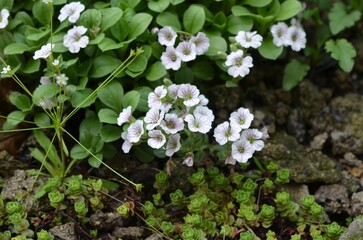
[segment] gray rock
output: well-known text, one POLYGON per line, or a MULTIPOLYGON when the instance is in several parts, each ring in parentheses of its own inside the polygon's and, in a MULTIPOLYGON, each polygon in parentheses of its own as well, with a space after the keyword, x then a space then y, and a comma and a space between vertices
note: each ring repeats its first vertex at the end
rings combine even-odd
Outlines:
POLYGON ((162 235, 158 234, 153 234, 151 235, 144 240, 163 240, 163 239, 162 235))
POLYGON ((343 233, 340 237, 339 240, 362 240, 363 238, 363 219, 357 219, 353 221, 343 233))
POLYGON ((299 203, 302 197, 309 195, 309 190, 307 185, 303 184, 291 184, 291 183, 285 186, 284 185, 284 190, 289 193, 293 201, 299 203))
POLYGON ((143 228, 139 227, 117 227, 112 233, 113 236, 119 239, 137 239, 143 236, 144 236, 145 232, 143 228))
POLYGON ((330 185, 324 185, 319 187, 319 188, 314 195, 316 201, 323 204, 326 212, 331 213, 335 213, 348 212, 350 204, 349 205, 348 190, 344 185, 340 184, 332 184, 330 185))
POLYGON ((97 210, 94 214, 91 215, 89 220, 91 225, 96 228, 98 229, 105 230, 111 230, 115 228, 115 227, 119 227, 123 226, 124 222, 121 215, 117 211, 109 212, 102 212, 101 210, 97 210))
POLYGON ((75 229, 75 224, 72 222, 71 222, 58 226, 56 226, 50 229, 49 232, 56 237, 61 240, 75 240, 77 239, 77 235, 75 229))
POLYGON ((363 214, 363 191, 355 193, 354 192, 351 198, 351 214, 355 216, 363 214))

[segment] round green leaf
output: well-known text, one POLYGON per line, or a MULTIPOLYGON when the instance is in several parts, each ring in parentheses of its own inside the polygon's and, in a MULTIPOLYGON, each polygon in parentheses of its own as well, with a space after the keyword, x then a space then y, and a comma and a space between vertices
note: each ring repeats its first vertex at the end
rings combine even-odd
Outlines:
POLYGON ((117 112, 121 112, 122 110, 122 101, 124 93, 123 87, 120 83, 116 81, 112 81, 103 88, 102 89, 98 91, 97 95, 99 99, 100 99, 102 103, 111 108, 117 112))
POLYGON ((160 13, 164 11, 169 5, 170 4, 169 0, 152 0, 148 2, 148 8, 153 11, 156 12, 160 13))
POLYGON ((172 27, 175 31, 181 30, 181 26, 178 16, 175 12, 166 11, 159 14, 156 19, 156 22, 160 25, 164 27, 164 26, 168 26, 172 27))
POLYGON ((18 111, 14 111, 7 115, 6 121, 3 125, 3 130, 8 130, 12 129, 21 122, 25 119, 26 113, 24 112, 18 111))
POLYGON ((101 132, 101 137, 104 142, 112 142, 117 140, 121 138, 121 136, 122 128, 120 127, 108 125, 106 125, 102 127, 101 132))
POLYGON ((166 75, 167 73, 166 69, 160 61, 157 61, 146 70, 145 76, 147 80, 151 81, 155 81, 160 79, 166 75))
POLYGON ((302 9, 302 5, 301 5, 300 1, 296 0, 287 0, 283 2, 282 1, 280 8, 280 10, 275 20, 278 21, 282 21, 293 17, 299 13, 302 9))
POLYGON ((140 93, 138 91, 132 90, 124 95, 123 100, 123 108, 128 108, 126 107, 131 106, 134 111, 138 105, 140 98, 140 93))
POLYGON ((227 28, 228 32, 235 35, 240 31, 249 31, 252 29, 253 25, 253 18, 249 17, 239 17, 231 15, 231 16, 228 17, 227 22, 227 28))
POLYGON ((30 48, 27 44, 21 43, 14 43, 7 45, 4 49, 4 54, 9 55, 16 54, 20 54, 24 53, 24 52, 29 50, 30 48))
POLYGON ((203 28, 205 21, 205 14, 204 10, 201 6, 193 4, 186 10, 183 16, 183 24, 186 31, 192 34, 195 34, 203 28))
POLYGON ((31 106, 31 101, 29 97, 27 95, 19 93, 20 92, 12 91, 9 97, 10 102, 20 110, 22 111, 26 111, 30 110, 31 106))
POLYGON ((73 147, 70 152, 70 156, 74 159, 84 159, 89 156, 89 154, 86 149, 83 149, 85 148, 81 146, 77 144, 78 145, 73 146, 73 147))
POLYGON ((60 87, 55 84, 51 83, 50 84, 42 85, 38 86, 35 90, 33 94, 33 102, 34 100, 35 104, 39 104, 40 102, 51 98, 55 96, 57 93, 60 87))
POLYGON ((112 124, 116 124, 117 122, 118 114, 114 111, 110 109, 107 109, 103 108, 105 109, 100 109, 100 112, 99 110, 98 115, 100 122, 112 124))
POLYGON ((94 59, 93 64, 90 71, 90 76, 93 78, 98 78, 103 77, 109 74, 115 70, 122 62, 118 59, 114 57, 107 55, 101 55, 95 58, 94 59))
POLYGON ((135 15, 134 15, 131 20, 130 23, 130 30, 129 37, 127 38, 131 39, 136 37, 142 34, 147 29, 151 22, 153 17, 149 14, 145 13, 139 13, 135 15))
POLYGON ((226 52, 227 50, 227 44, 226 40, 222 37, 216 36, 211 36, 210 38, 209 36, 210 46, 207 52, 206 53, 207 56, 217 56, 219 52, 226 52))
POLYGON ((278 58, 281 54, 283 50, 283 46, 278 47, 275 45, 273 43, 271 38, 268 38, 263 40, 262 44, 258 49, 259 52, 264 58, 274 60, 278 58))
POLYGON ((111 8, 107 8, 103 9, 100 10, 102 15, 102 19, 101 30, 104 31, 106 30, 115 24, 122 16, 123 12, 120 8, 112 7, 111 8))
POLYGON ((79 20, 79 24, 89 29, 92 29, 97 26, 100 26, 102 21, 102 16, 101 11, 94 9, 88 9, 82 13, 80 18, 79 20))

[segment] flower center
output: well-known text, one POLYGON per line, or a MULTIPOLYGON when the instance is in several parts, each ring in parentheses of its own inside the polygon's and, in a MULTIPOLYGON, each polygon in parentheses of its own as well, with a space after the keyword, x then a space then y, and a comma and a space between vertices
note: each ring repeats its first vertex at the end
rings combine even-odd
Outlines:
POLYGON ((238 152, 240 153, 244 153, 245 152, 245 148, 241 146, 239 147, 238 148, 238 152))

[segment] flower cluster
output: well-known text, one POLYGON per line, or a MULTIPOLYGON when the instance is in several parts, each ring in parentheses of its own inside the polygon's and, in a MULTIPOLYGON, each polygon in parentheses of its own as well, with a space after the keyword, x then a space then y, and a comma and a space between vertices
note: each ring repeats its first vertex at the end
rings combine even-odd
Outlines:
POLYGON ((254 117, 252 113, 247 109, 241 107, 236 111, 230 114, 229 122, 227 121, 220 124, 215 128, 214 133, 215 140, 221 145, 227 144, 228 154, 225 164, 235 164, 236 161, 244 163, 248 161, 252 156, 255 151, 260 151, 265 146, 263 141, 268 136, 266 132, 255 129, 249 129, 250 126, 254 117))
POLYGON ((261 46, 263 38, 255 31, 251 32, 239 31, 235 38, 236 44, 238 48, 240 47, 244 49, 238 49, 234 51, 228 55, 225 64, 228 68, 228 74, 235 78, 239 76, 243 77, 250 73, 250 68, 253 67, 253 60, 251 56, 247 56, 245 50, 251 47, 256 49, 261 46))
MULTIPOLYGON (((211 130, 214 117, 213 112, 207 106, 208 100, 205 96, 201 94, 196 86, 189 84, 174 84, 167 86, 161 85, 148 95, 148 102, 149 110, 143 119, 135 119, 132 115, 132 110, 130 106, 124 109, 119 115, 117 122, 118 125, 128 124, 127 128, 122 134, 123 141, 122 150, 127 154, 133 145, 145 139, 150 147, 154 149, 163 149, 166 156, 171 156, 182 148, 181 139, 181 135, 184 134, 189 137, 195 133, 200 133, 205 134, 211 130)), ((184 163, 189 166, 193 166, 193 153, 191 149, 185 149, 186 157, 184 163)))
POLYGON ((209 40, 203 32, 199 32, 196 36, 194 36, 187 40, 181 41, 175 49, 174 45, 177 37, 177 34, 171 27, 167 26, 159 30, 155 30, 152 32, 157 32, 159 44, 166 46, 166 51, 162 53, 161 60, 162 64, 164 65, 165 69, 169 69, 178 70, 181 66, 181 62, 188 62, 194 60, 196 56, 204 54, 208 50, 209 46, 209 40))
POLYGON ((281 46, 286 46, 284 47, 290 46, 293 51, 300 51, 300 50, 305 48, 306 46, 307 39, 306 38, 306 34, 300 23, 296 19, 292 19, 291 22, 291 26, 289 27, 286 23, 282 22, 278 22, 277 24, 271 26, 270 30, 273 37, 273 42, 276 46, 280 47, 281 46))

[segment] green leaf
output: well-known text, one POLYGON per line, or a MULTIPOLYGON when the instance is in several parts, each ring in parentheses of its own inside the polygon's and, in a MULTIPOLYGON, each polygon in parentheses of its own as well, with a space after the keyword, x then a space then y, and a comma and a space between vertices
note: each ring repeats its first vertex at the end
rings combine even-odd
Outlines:
POLYGON ((253 25, 253 19, 250 17, 239 17, 231 15, 227 19, 227 29, 229 33, 237 35, 236 34, 240 31, 249 31, 252 29, 253 25))
POLYGON ((98 115, 100 122, 104 123, 115 124, 117 123, 118 114, 114 111, 110 109, 109 109, 104 108, 99 110, 98 115))
POLYGON ((195 34, 203 28, 205 21, 205 13, 203 7, 202 7, 198 5, 192 4, 185 12, 183 16, 183 24, 186 31, 192 34, 195 34))
POLYGON ((13 6, 14 0, 1 0, 0 3, 0 9, 4 9, 5 8, 9 10, 9 11, 12 10, 13 6))
POLYGON ((208 81, 213 79, 214 77, 214 71, 213 67, 210 63, 210 62, 205 61, 202 61, 194 63, 191 68, 194 76, 197 78, 208 81))
POLYGON ((160 25, 164 27, 164 26, 168 26, 172 27, 175 31, 181 30, 181 24, 178 18, 178 15, 174 12, 166 11, 159 14, 156 19, 156 22, 160 25))
POLYGON ((121 136, 122 128, 120 127, 108 125, 104 126, 103 126, 101 130, 101 137, 104 142, 112 142, 117 140, 121 138, 121 136))
POLYGON ((166 75, 167 73, 166 69, 160 61, 157 61, 146 70, 145 76, 147 80, 151 81, 155 81, 160 79, 166 75))
POLYGON ((126 107, 131 106, 133 111, 134 110, 135 110, 138 105, 140 98, 140 93, 138 91, 132 90, 124 95, 123 100, 123 108, 128 108, 126 107))
POLYGON ((121 112, 122 110, 122 100, 124 95, 124 91, 122 86, 119 82, 115 81, 112 81, 103 88, 97 92, 97 95, 101 102, 106 105, 106 106, 111 108, 117 112, 121 112))
POLYGON ((23 66, 22 66, 20 70, 22 73, 29 74, 34 73, 39 71, 40 66, 40 62, 39 58, 38 60, 29 59, 27 63, 23 66))
POLYGON ((43 25, 50 25, 51 17, 51 10, 50 12, 48 6, 41 1, 38 1, 34 3, 32 10, 34 17, 43 25))
POLYGON ((153 17, 149 14, 145 13, 138 13, 133 16, 130 22, 130 32, 128 38, 131 39, 136 37, 140 35, 145 32, 146 28, 147 29, 151 22, 153 17))
POLYGON ((258 50, 261 55, 262 56, 267 59, 276 60, 281 54, 283 50, 283 48, 282 46, 278 47, 274 44, 273 43, 271 38, 270 37, 266 39, 262 42, 262 44, 258 49, 258 50))
POLYGON ((142 72, 144 71, 147 66, 148 59, 144 54, 140 54, 127 68, 127 70, 128 70, 135 73, 142 72))
POLYGON ((288 91, 289 91, 295 87, 306 75, 308 73, 309 69, 310 68, 308 64, 300 62, 300 61, 293 59, 290 63, 286 65, 284 72, 283 81, 283 90, 288 91))
POLYGON ((117 68, 122 62, 117 58, 107 55, 101 55, 95 58, 94 59, 93 64, 90 71, 90 76, 93 78, 98 78, 103 77, 109 74, 117 68))
POLYGON ((111 8, 107 8, 103 9, 100 10, 102 15, 102 19, 101 30, 104 31, 105 31, 112 26, 118 21, 119 21, 122 16, 123 12, 120 8, 112 7, 111 8))
POLYGON ((38 104, 43 101, 49 99, 53 97, 57 94, 59 90, 59 86, 53 83, 49 83, 51 84, 42 85, 38 86, 35 90, 33 94, 33 102, 36 104, 38 104))
POLYGON ((113 36, 114 37, 119 41, 121 42, 125 40, 130 31, 130 27, 127 21, 123 18, 121 18, 118 22, 113 25, 110 29, 113 36))
POLYGON ((207 52, 206 53, 207 56, 218 56, 219 52, 226 52, 227 50, 227 44, 226 40, 222 37, 218 36, 211 36, 210 38, 209 36, 210 46, 207 52))
POLYGON ((84 108, 89 106, 95 102, 96 97, 92 97, 87 100, 88 101, 82 102, 90 96, 93 91, 93 89, 88 88, 84 88, 86 89, 78 90, 71 95, 71 100, 70 100, 73 107, 79 107, 84 108))
POLYGON ((39 127, 49 127, 51 125, 51 121, 48 115, 44 112, 38 112, 40 113, 35 113, 34 120, 35 124, 39 127))
POLYGON ((98 135, 101 129, 102 125, 102 123, 100 122, 98 117, 92 112, 92 116, 91 114, 87 114, 85 118, 81 123, 79 128, 80 134, 80 140, 82 144, 84 144, 88 142, 90 143, 91 141, 91 137, 95 135, 98 135))
POLYGON ((331 53, 331 57, 338 61, 340 67, 346 72, 350 72, 352 69, 354 65, 354 59, 353 59, 356 55, 356 51, 351 43, 349 42, 345 39, 338 39, 334 41, 335 40, 331 39, 325 43, 325 50, 330 53, 331 53))
POLYGON ((134 89, 140 93, 140 97, 139 102, 137 108, 138 111, 143 112, 147 112, 150 108, 148 106, 148 96, 150 92, 154 92, 153 91, 151 88, 144 86, 134 89))
POLYGON ((88 160, 88 162, 91 166, 95 168, 99 168, 101 166, 103 158, 103 154, 101 153, 97 153, 99 154, 95 154, 95 157, 91 156, 88 160))
POLYGON ((236 5, 234 6, 233 6, 231 10, 233 15, 236 16, 256 16, 256 14, 250 12, 246 7, 236 5))
POLYGON ((22 43, 14 43, 7 45, 4 49, 4 54, 8 55, 17 54, 21 54, 25 52, 25 51, 29 51, 30 47, 26 44, 22 43))
POLYGON ((170 3, 170 1, 168 0, 152 0, 148 2, 148 8, 153 11, 156 12, 160 13, 162 12, 166 9, 167 9, 170 3))
POLYGON ((264 7, 271 3, 273 1, 271 0, 257 0, 259 1, 253 0, 246 0, 242 1, 243 6, 244 5, 248 5, 250 6, 259 8, 260 7, 264 7))
POLYGON ((45 134, 42 130, 36 130, 32 133, 34 133, 35 138, 37 141, 41 146, 44 150, 46 154, 48 152, 47 158, 48 157, 49 158, 55 167, 59 169, 62 168, 62 162, 54 145, 50 140, 45 134))
POLYGON ((109 38, 105 37, 98 45, 98 46, 101 50, 103 52, 110 50, 118 49, 123 47, 124 45, 124 43, 117 43, 113 40, 109 38))
POLYGON ((282 1, 280 8, 280 10, 278 14, 275 19, 277 21, 283 21, 293 17, 302 11, 302 6, 299 0, 287 0, 283 2, 282 1))
POLYGON ((92 28, 97 27, 101 26, 102 19, 102 15, 100 10, 94 9, 88 9, 82 13, 78 21, 79 21, 79 25, 83 26, 89 29, 94 29, 92 28))
POLYGON ((347 8, 345 4, 341 2, 335 2, 333 6, 328 15, 329 21, 329 27, 334 36, 335 35, 347 28, 354 26, 354 25, 361 17, 361 13, 359 10, 355 10, 349 13, 347 12, 347 8))
POLYGON ((9 114, 8 115, 5 122, 2 127, 3 127, 3 130, 8 130, 12 129, 21 122, 25 119, 26 113, 24 112, 18 111, 14 111, 9 114))
POLYGON ((155 156, 152 149, 146 144, 144 143, 139 144, 141 145, 137 145, 133 146, 133 152, 138 160, 143 163, 147 163, 153 160, 155 156))
POLYGON ((10 102, 20 110, 24 112, 27 111, 29 111, 31 108, 31 101, 29 97, 27 95, 19 93, 20 92, 13 91, 9 96, 9 98, 10 102))
POLYGON ((70 152, 70 156, 74 159, 84 159, 88 157, 89 155, 89 153, 81 146, 77 144, 78 145, 74 145, 70 152))

